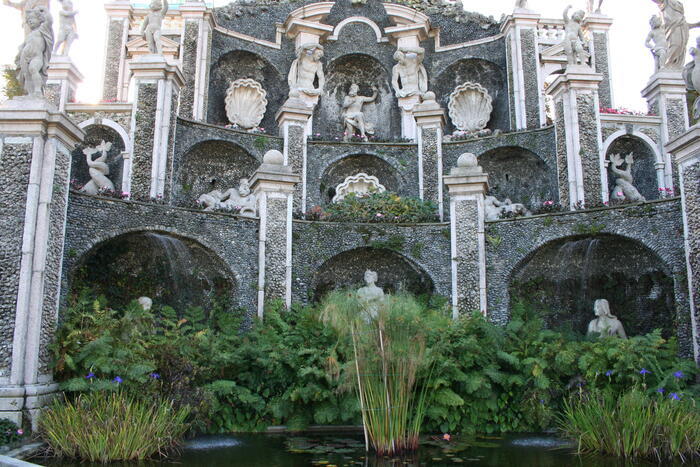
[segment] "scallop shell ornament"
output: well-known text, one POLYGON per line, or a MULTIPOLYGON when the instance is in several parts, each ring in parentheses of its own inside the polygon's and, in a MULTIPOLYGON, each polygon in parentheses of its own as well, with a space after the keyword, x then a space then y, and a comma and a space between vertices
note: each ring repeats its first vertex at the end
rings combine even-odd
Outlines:
POLYGON ((492 98, 484 87, 478 83, 470 82, 465 82, 456 88, 450 96, 448 107, 449 111, 449 115, 455 127, 460 130, 470 132, 477 132, 485 128, 490 120, 493 109, 492 98))
POLYGON ((231 123, 237 125, 243 129, 248 130, 258 127, 263 118, 266 111, 267 104, 266 93, 261 84, 254 80, 246 78, 247 79, 238 79, 232 82, 227 91, 225 105, 227 117, 231 123))

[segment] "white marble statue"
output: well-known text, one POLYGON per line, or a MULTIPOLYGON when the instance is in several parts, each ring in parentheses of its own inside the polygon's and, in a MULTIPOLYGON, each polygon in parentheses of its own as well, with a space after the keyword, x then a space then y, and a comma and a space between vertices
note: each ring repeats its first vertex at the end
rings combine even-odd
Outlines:
POLYGON ((516 216, 529 216, 533 214, 522 204, 518 203, 512 203, 510 199, 506 199, 503 201, 499 201, 495 196, 486 196, 484 202, 486 220, 499 220, 503 214, 512 214, 516 216))
POLYGON ((689 30, 692 28, 700 27, 700 23, 694 24, 689 24, 686 20, 684 6, 680 0, 652 0, 660 9, 665 31, 668 49, 666 62, 662 68, 666 68, 672 70, 679 70, 683 68, 685 60, 686 49, 689 38, 689 30))
POLYGON ((367 285, 357 290, 357 298, 364 306, 368 314, 370 319, 376 318, 378 313, 379 308, 385 296, 383 290, 376 285, 378 277, 377 273, 368 269, 364 275, 364 279, 367 285))
POLYGON ((77 27, 75 17, 78 12, 73 7, 72 0, 58 0, 62 4, 62 8, 59 12, 59 19, 58 38, 55 45, 54 51, 57 55, 68 56, 73 42, 78 38, 77 27))
POLYGON ((224 192, 217 190, 204 194, 199 197, 198 202, 204 206, 204 211, 211 211, 219 209, 226 210, 237 210, 239 215, 246 217, 257 217, 257 199, 255 195, 251 193, 248 179, 244 178, 240 180, 239 189, 232 188, 224 192))
POLYGON ((585 12, 581 10, 576 11, 569 18, 569 11, 573 8, 570 4, 565 10, 563 15, 564 21, 565 36, 564 41, 564 51, 566 55, 568 65, 574 65, 585 64, 587 60, 587 55, 584 49, 584 44, 586 41, 583 31, 582 23, 585 16, 585 12))
POLYGON ((314 43, 301 45, 297 50, 297 58, 293 61, 288 75, 289 93, 289 97, 296 97, 301 93, 311 96, 318 96, 322 93, 325 82, 325 77, 321 60, 324 55, 324 49, 322 45, 314 43), (318 81, 318 87, 315 87, 316 78, 318 81))
POLYGON ((44 7, 38 7, 26 12, 26 25, 30 28, 30 33, 26 35, 23 43, 20 47, 16 62, 18 70, 17 79, 28 96, 35 98, 43 98, 43 89, 48 78, 48 69, 53 47, 53 33, 51 17, 48 9, 44 7))
POLYGON ((392 68, 392 85, 397 98, 413 96, 421 96, 428 90, 428 79, 426 70, 423 64, 425 50, 420 47, 401 47, 394 53, 394 58, 398 63, 392 68))
POLYGON ((369 97, 359 95, 359 86, 353 83, 350 87, 348 96, 345 97, 342 108, 342 117, 345 128, 344 140, 348 142, 357 130, 363 141, 367 141, 367 134, 373 134, 374 130, 374 126, 371 122, 366 122, 363 110, 364 104, 371 103, 375 101, 378 95, 377 87, 372 86, 373 94, 369 97))
POLYGON ((20 10, 21 14, 21 19, 24 31, 26 36, 31 32, 31 28, 27 25, 26 20, 27 13, 31 10, 41 7, 46 8, 47 12, 49 9, 49 0, 22 0, 16 3, 11 0, 3 0, 3 4, 20 10))
POLYGON ((632 152, 623 159, 620 154, 613 154, 609 156, 611 171, 619 177, 615 181, 615 185, 610 197, 613 200, 623 201, 625 200, 634 202, 645 201, 645 199, 633 185, 632 167, 634 162, 634 156, 632 152), (621 166, 626 163, 626 169, 622 171, 621 166))
POLYGON ((145 296, 137 298, 137 301, 144 311, 150 311, 152 308, 153 302, 151 298, 145 296))
MULTIPOLYGON (((690 53, 694 60, 687 65, 686 64, 683 74, 688 89, 692 91, 700 92, 700 37, 698 37, 696 43, 696 47, 691 48, 690 53)), ((700 119, 700 97, 697 97, 694 103, 693 108, 694 118, 700 119)))
POLYGON ((155 54, 162 55, 162 44, 161 40, 162 30, 162 23, 169 9, 168 0, 153 0, 150 5, 150 11, 146 16, 142 25, 141 33, 146 41, 151 54, 155 54))
POLYGON ((616 317, 611 314, 609 303, 606 299, 597 299, 594 304, 594 311, 596 318, 589 323, 587 333, 588 335, 595 334, 605 337, 617 336, 626 340, 627 337, 622 324, 616 317))
POLYGON ((518 9, 528 9, 528 0, 516 0, 516 3, 515 8, 518 9))
POLYGON ((102 141, 97 147, 84 149, 83 152, 86 157, 86 161, 89 168, 89 172, 91 179, 80 191, 92 195, 96 195, 101 191, 110 190, 114 190, 114 184, 108 177, 110 171, 106 161, 108 153, 112 146, 111 142, 102 141), (97 158, 93 159, 94 154, 100 154, 97 158))
POLYGON ((655 72, 658 72, 666 63, 668 52, 668 43, 667 43, 665 30, 663 26, 663 22, 660 16, 654 15, 650 20, 651 31, 649 33, 645 42, 646 47, 650 49, 654 58, 655 66, 655 72))
POLYGON ((587 0, 587 12, 590 14, 594 13, 597 14, 601 14, 602 10, 601 11, 602 5, 602 4, 604 0, 598 0, 598 5, 596 9, 595 6, 595 1, 597 0, 587 0))

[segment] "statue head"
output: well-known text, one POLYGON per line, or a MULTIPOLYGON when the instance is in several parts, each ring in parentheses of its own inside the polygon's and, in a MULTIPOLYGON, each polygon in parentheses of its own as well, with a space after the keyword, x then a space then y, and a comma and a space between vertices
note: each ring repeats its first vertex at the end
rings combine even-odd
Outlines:
POLYGON ((405 61, 405 55, 403 51, 399 50, 398 50, 394 53, 393 58, 393 59, 401 64, 403 64, 405 61))
POLYGON ((652 29, 657 29, 661 27, 663 23, 661 17, 657 15, 655 15, 651 17, 650 21, 650 25, 652 29))
POLYGON ((349 90, 349 95, 352 97, 354 97, 358 95, 359 91, 359 87, 357 84, 353 83, 352 83, 349 90))
POLYGON ((150 9, 154 11, 159 11, 163 9, 161 0, 152 0, 151 4, 150 5, 150 9))
POLYGON ((41 8, 34 8, 36 9, 29 10, 26 15, 25 21, 31 30, 35 30, 39 28, 45 20, 44 10, 41 8))
POLYGON ((250 195, 251 189, 250 191, 249 179, 245 178, 241 178, 239 183, 239 187, 238 191, 240 196, 243 197, 250 195))
POLYGON ((297 50, 297 56, 301 58, 302 57, 307 56, 311 58, 315 61, 319 61, 324 55, 324 49, 322 45, 314 43, 308 43, 300 46, 297 50))
POLYGON ((581 23, 583 20, 586 14, 583 10, 579 10, 572 14, 572 20, 578 23, 581 23))
POLYGON ((594 303, 594 312, 597 317, 615 318, 611 313, 609 303, 606 299, 597 299, 594 303))
POLYGON ((375 271, 367 270, 365 271, 364 278, 365 282, 369 285, 374 285, 378 279, 378 275, 375 271))

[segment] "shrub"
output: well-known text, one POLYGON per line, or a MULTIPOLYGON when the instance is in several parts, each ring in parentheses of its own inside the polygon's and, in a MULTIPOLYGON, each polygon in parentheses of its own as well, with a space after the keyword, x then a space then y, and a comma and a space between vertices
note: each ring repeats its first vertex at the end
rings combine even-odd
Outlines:
POLYGON ((350 194, 340 201, 327 206, 325 210, 315 207, 307 214, 307 218, 335 222, 380 223, 426 223, 438 221, 437 208, 435 204, 431 202, 409 197, 401 197, 393 193, 386 192, 360 196, 350 194))
POLYGON ((188 415, 188 408, 174 409, 171 403, 159 401, 151 403, 134 399, 119 390, 115 392, 94 392, 78 396, 74 401, 67 400, 57 400, 42 413, 39 422, 40 431, 49 448, 56 456, 73 458, 102 463, 121 460, 142 460, 157 455, 164 455, 177 445, 187 428, 185 421, 188 415))
POLYGON ((0 419, 0 446, 11 445, 17 443, 21 440, 24 435, 24 431, 20 428, 13 422, 7 419, 0 419))

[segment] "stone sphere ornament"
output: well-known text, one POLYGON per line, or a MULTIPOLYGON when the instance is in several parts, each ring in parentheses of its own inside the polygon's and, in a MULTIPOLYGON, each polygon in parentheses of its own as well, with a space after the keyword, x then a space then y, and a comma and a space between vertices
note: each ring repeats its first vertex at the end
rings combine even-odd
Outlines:
POLYGON ((464 153, 459 156, 457 163, 457 168, 472 168, 478 166, 477 156, 472 153, 464 153))
POLYGON ((263 164, 278 165, 284 165, 284 155, 280 151, 276 150, 270 150, 264 155, 263 160, 263 164))

